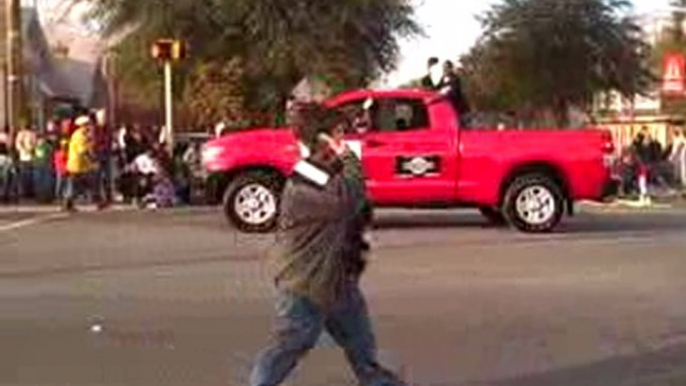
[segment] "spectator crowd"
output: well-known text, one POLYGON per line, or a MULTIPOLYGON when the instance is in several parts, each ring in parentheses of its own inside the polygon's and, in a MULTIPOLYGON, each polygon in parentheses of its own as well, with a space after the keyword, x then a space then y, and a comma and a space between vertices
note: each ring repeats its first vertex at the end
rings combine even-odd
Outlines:
POLYGON ((43 132, 26 127, 19 130, 12 139, 7 133, 0 132, 0 203, 15 204, 24 202, 57 203, 66 211, 75 211, 78 203, 85 202, 93 204, 102 209, 118 201, 143 207, 168 207, 190 203, 192 186, 199 177, 200 163, 200 150, 198 144, 180 143, 176 145, 173 154, 169 154, 160 129, 131 126, 112 131, 104 122, 104 118, 95 113, 71 119, 51 122, 43 132))
POLYGON ((686 188, 686 129, 680 128, 673 129, 671 143, 667 146, 663 146, 650 132, 647 128, 643 128, 634 139, 631 145, 623 149, 620 159, 619 168, 621 179, 621 185, 620 194, 626 196, 637 196, 644 198, 658 191, 673 193, 686 188))
MULTIPOLYGON (((108 127, 102 114, 93 113, 69 119, 51 121, 44 130, 26 127, 21 129, 11 138, 7 132, 0 131, 0 204, 14 204, 23 202, 58 203, 67 211, 74 211, 78 202, 89 202, 101 209, 117 202, 145 207, 168 207, 191 203, 194 188, 202 185, 202 174, 200 143, 179 141, 171 154, 168 152, 163 129, 130 125, 114 130, 108 127)), ((673 129, 671 143, 665 147, 644 127, 638 134, 631 145, 622 150, 619 158, 620 196, 646 198, 658 191, 675 192, 686 187, 686 128, 673 129)), ((428 60, 427 73, 421 80, 421 87, 435 91, 447 97, 465 117, 472 112, 462 87, 461 69, 448 60, 441 65, 437 57, 428 60)), ((227 127, 221 123, 215 129, 215 136, 221 136, 227 127)))

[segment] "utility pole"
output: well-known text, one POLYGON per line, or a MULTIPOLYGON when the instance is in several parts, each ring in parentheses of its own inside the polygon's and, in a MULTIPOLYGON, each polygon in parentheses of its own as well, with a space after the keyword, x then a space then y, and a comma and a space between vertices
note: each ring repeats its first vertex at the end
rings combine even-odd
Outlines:
POLYGON ((110 130, 115 130, 118 125, 119 92, 118 89, 118 53, 114 50, 110 49, 105 55, 103 63, 103 73, 105 77, 107 85, 108 102, 107 105, 107 125, 110 130))
POLYGON ((1 73, 0 84, 2 89, 1 94, 2 103, 0 105, 0 109, 2 109, 2 119, 0 122, 0 133, 6 135, 5 131, 8 126, 8 114, 9 110, 8 105, 8 95, 7 78, 8 80, 7 65, 8 58, 7 51, 7 21, 8 19, 7 14, 8 8, 6 0, 0 0, 0 69, 1 73))
POLYGON ((174 144, 174 133, 173 110, 173 83, 172 62, 168 60, 164 62, 165 104, 165 115, 166 143, 170 154, 173 154, 174 144))
POLYGON ((24 122, 26 110, 23 77, 23 63, 21 25, 21 0, 7 0, 7 50, 8 54, 7 63, 8 111, 8 123, 10 130, 10 138, 13 138, 20 125, 26 124, 29 122, 24 122))

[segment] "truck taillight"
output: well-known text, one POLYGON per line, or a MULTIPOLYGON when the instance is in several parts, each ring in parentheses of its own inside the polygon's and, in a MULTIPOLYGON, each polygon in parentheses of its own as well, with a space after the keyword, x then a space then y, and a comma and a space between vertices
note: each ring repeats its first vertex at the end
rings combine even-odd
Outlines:
POLYGON ((604 154, 614 154, 616 149, 612 135, 610 132, 605 132, 602 139, 602 150, 604 154))
POLYGON ((602 145, 603 163, 605 168, 613 172, 617 165, 616 164, 617 159, 616 157, 614 141, 611 132, 605 132, 602 137, 601 141, 602 145))
POLYGON ((611 141, 607 142, 606 141, 603 145, 603 152, 606 154, 613 154, 615 151, 615 147, 613 142, 611 141))

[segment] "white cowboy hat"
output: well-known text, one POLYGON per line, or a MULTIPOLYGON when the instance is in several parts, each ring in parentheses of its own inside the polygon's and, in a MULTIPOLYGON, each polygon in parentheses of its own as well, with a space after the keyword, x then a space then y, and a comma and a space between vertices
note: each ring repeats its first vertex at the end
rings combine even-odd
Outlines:
POLYGON ((80 127, 83 126, 90 124, 90 118, 87 116, 80 116, 75 120, 75 124, 80 127))

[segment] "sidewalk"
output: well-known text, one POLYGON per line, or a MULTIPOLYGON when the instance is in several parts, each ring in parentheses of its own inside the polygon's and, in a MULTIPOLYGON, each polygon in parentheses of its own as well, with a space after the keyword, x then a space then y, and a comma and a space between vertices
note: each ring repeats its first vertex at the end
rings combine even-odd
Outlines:
MULTIPOLYGON (((648 201, 642 201, 637 198, 618 198, 610 202, 581 201, 580 208, 599 209, 620 209, 643 210, 663 210, 675 208, 682 208, 686 209, 686 192, 677 192, 675 195, 667 192, 656 192, 648 201)), ((59 204, 40 204, 28 202, 19 204, 0 204, 0 214, 48 214, 61 212, 62 208, 59 204)), ((118 202, 102 210, 106 212, 144 211, 153 209, 141 209, 134 205, 118 202)), ((88 213, 98 212, 96 205, 78 205, 79 212, 88 213)), ((172 209, 187 208, 208 208, 208 206, 201 205, 199 206, 181 206, 175 207, 172 209)), ((215 209, 212 205, 209 208, 215 209)), ((166 209, 156 209, 159 210, 168 210, 166 209)))
POLYGON ((686 192, 682 191, 658 191, 652 193, 649 197, 642 199, 638 197, 623 197, 617 198, 610 202, 599 202, 585 201, 580 204, 583 206, 591 208, 611 209, 615 208, 626 209, 661 209, 686 208, 686 192))
MULTIPOLYGON (((19 204, 0 204, 0 214, 45 214, 58 213, 62 211, 62 207, 58 204, 46 204, 24 203, 19 204)), ((131 205, 119 204, 114 204, 101 211, 127 211, 140 210, 136 207, 131 205)), ((96 205, 86 204, 88 205, 79 205, 77 208, 79 212, 88 213, 97 212, 99 211, 96 205)))

